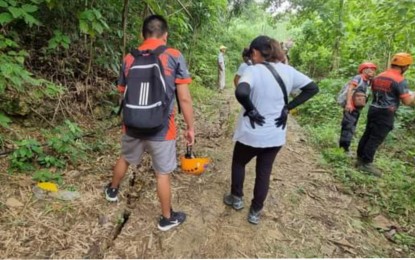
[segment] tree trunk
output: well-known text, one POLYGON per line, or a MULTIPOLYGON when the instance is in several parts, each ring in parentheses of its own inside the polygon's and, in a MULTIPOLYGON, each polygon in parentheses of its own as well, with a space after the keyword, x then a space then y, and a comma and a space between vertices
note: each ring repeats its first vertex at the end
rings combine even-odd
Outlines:
POLYGON ((122 57, 124 57, 126 52, 126 47, 127 35, 126 30, 127 32, 127 24, 128 10, 129 0, 124 0, 123 13, 122 19, 123 37, 123 45, 122 43, 123 48, 122 53, 123 53, 122 57))
POLYGON ((337 26, 336 31, 335 40, 333 48, 333 56, 332 71, 333 71, 337 72, 340 66, 340 55, 341 43, 343 32, 342 27, 343 21, 344 1, 345 0, 339 0, 339 9, 338 13, 339 13, 337 26))

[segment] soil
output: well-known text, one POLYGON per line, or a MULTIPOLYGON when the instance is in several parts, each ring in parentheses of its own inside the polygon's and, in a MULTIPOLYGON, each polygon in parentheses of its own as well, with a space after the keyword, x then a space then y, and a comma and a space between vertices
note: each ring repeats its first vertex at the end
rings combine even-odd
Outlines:
MULTIPOLYGON (((233 90, 227 89, 224 94, 218 95, 212 103, 213 110, 199 105, 196 112, 197 130, 197 143, 195 147, 197 155, 210 157, 212 162, 208 170, 201 176, 186 175, 178 171, 172 174, 173 209, 186 212, 187 218, 184 224, 168 232, 161 232, 156 227, 160 210, 155 188, 155 182, 149 158, 145 157, 142 164, 136 168, 131 168, 120 189, 120 202, 108 203, 103 196, 103 187, 110 181, 112 167, 119 153, 120 129, 113 129, 108 131, 106 140, 112 144, 111 148, 86 165, 66 170, 64 178, 66 185, 75 187, 81 194, 81 198, 70 202, 48 199, 41 200, 34 197, 32 190, 34 183, 28 175, 8 175, 5 170, 0 173, 2 188, 0 196, 0 258, 293 258, 394 257, 396 250, 383 234, 376 230, 360 212, 368 206, 345 189, 332 176, 331 172, 320 165, 319 153, 310 146, 306 134, 293 118, 289 118, 287 143, 279 154, 273 168, 268 196, 260 223, 255 225, 246 222, 255 176, 255 160, 249 164, 245 181, 245 208, 237 212, 222 203, 223 195, 230 190, 230 165, 233 147, 232 132, 239 106, 233 96, 233 90), (22 204, 6 205, 9 198, 17 199, 22 204)), ((183 153, 182 140, 178 140, 179 153, 183 153)), ((4 170, 7 162, 3 157, 0 164, 4 170)))

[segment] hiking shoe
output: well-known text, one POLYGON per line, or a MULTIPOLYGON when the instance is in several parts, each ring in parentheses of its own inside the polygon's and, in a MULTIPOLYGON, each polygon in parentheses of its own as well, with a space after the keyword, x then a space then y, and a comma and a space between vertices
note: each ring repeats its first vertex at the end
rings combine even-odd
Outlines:
POLYGON ((244 204, 242 198, 243 197, 238 197, 233 195, 229 193, 225 195, 223 200, 225 204, 232 207, 236 210, 240 210, 244 208, 244 204))
POLYGON ((168 219, 163 216, 161 216, 159 221, 158 228, 159 230, 163 231, 167 231, 179 225, 184 222, 186 218, 186 214, 182 212, 177 212, 171 211, 171 215, 169 219, 168 219))
POLYGON ((361 167, 364 163, 362 160, 363 159, 358 158, 357 159, 354 166, 357 168, 361 167))
POLYGON ((371 163, 363 163, 357 168, 360 170, 368 173, 376 177, 382 177, 382 172, 378 169, 371 163))
POLYGON ((252 224, 256 224, 255 225, 259 223, 260 219, 261 210, 257 211, 255 211, 251 206, 248 216, 248 222, 252 224))
POLYGON ((106 185, 104 190, 105 196, 107 201, 114 202, 118 201, 118 188, 111 188, 111 184, 107 184, 109 185, 106 185))

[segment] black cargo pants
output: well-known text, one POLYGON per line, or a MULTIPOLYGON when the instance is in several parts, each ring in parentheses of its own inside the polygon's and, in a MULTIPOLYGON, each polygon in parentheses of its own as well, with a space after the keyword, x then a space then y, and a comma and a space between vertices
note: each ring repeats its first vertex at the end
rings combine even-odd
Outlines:
POLYGON ((350 147, 353 136, 355 132, 357 123, 360 116, 360 110, 356 109, 351 112, 344 110, 343 114, 343 118, 341 124, 341 131, 339 143, 339 147, 343 148, 345 151, 349 151, 349 147, 350 147))
POLYGON ((359 142, 357 153, 358 159, 363 163, 371 163, 373 162, 376 151, 385 139, 390 131, 393 129, 394 119, 394 112, 386 108, 377 108, 371 106, 369 109, 367 123, 365 131, 359 142))

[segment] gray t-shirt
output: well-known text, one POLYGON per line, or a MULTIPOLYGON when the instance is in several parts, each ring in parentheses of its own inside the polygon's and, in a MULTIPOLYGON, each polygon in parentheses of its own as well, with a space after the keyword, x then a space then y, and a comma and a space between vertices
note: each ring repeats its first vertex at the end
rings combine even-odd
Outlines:
MULTIPOLYGON (((284 106, 284 96, 281 88, 270 71, 262 64, 255 64, 247 67, 239 81, 239 83, 245 82, 249 84, 251 89, 250 98, 260 114, 265 117, 265 124, 261 126, 256 125, 255 129, 252 128, 248 117, 243 117, 244 109, 240 113, 233 139, 247 145, 260 148, 281 146, 285 144, 286 136, 286 130, 281 127, 277 128, 274 120, 279 117, 284 106)), ((290 66, 279 62, 280 63, 269 63, 274 67, 281 77, 286 86, 288 94, 303 87, 313 81, 307 76, 290 66)))

